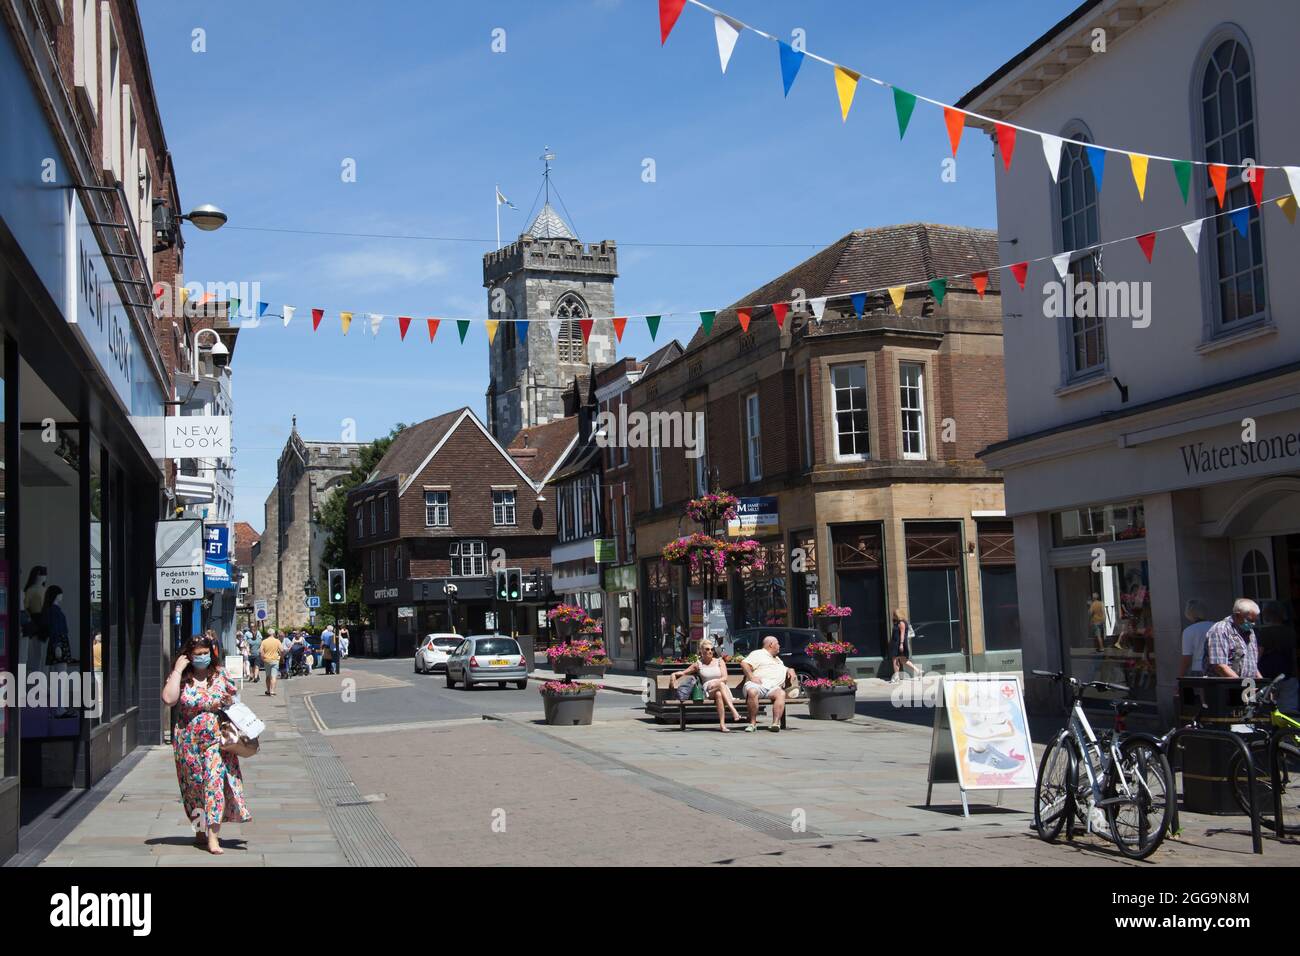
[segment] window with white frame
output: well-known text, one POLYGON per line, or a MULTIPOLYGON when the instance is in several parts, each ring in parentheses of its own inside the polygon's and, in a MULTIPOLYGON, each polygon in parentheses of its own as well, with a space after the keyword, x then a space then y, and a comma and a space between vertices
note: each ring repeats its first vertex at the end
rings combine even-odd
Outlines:
POLYGON ((73 33, 74 83, 80 96, 80 104, 94 125, 97 121, 99 108, 98 97, 99 75, 97 34, 96 25, 98 21, 98 0, 74 0, 72 20, 73 33))
POLYGON ((870 455, 866 367, 860 363, 834 366, 831 371, 836 440, 836 456, 838 460, 864 460, 870 455))
POLYGON ((651 481, 652 505, 656 508, 662 507, 663 503, 662 470, 662 464, 661 449, 656 445, 651 447, 651 481))
POLYGON ((516 526, 516 492, 512 490, 494 490, 492 494, 493 514, 493 524, 499 526, 516 526))
POLYGON ((370 524, 370 532, 372 535, 377 533, 378 528, 377 523, 377 509, 376 502, 372 499, 370 502, 369 512, 370 524))
POLYGON ((115 179, 121 180, 121 152, 122 148, 121 121, 122 88, 121 79, 120 49, 112 19, 112 13, 109 3, 103 2, 100 8, 100 28, 101 88, 103 100, 102 168, 113 173, 115 179))
POLYGON ((704 418, 699 418, 700 426, 696 436, 698 456, 694 461, 695 489, 697 496, 702 496, 709 491, 708 479, 707 448, 704 418))
POLYGON ((904 362, 899 366, 899 380, 902 435, 902 451, 904 459, 922 459, 926 458, 924 379, 924 367, 922 363, 904 362))
MULTIPOLYGON (((1086 248, 1099 242, 1098 201, 1095 177, 1083 146, 1076 143, 1063 144, 1057 188, 1060 220, 1060 248, 1063 253, 1086 248)), ((1068 378, 1076 378, 1099 373, 1106 367, 1106 340, 1103 317, 1093 314, 1084 316, 1076 315, 1068 319, 1068 378)), ((1077 288, 1080 283, 1094 284, 1100 277, 1100 250, 1093 249, 1071 257, 1069 271, 1077 288)), ((1086 132, 1076 129, 1068 133, 1071 139, 1087 141, 1091 138, 1086 132)))
POLYGON ((390 509, 389 498, 386 494, 382 500, 383 531, 388 532, 390 529, 390 509))
POLYGON ((427 527, 444 527, 449 526, 449 491, 425 491, 425 515, 427 527))
POLYGON ((464 540, 451 543, 451 570, 452 576, 468 577, 481 577, 486 575, 485 542, 481 540, 464 540))
POLYGON ((1212 245, 1214 328, 1217 333, 1231 331, 1266 316, 1266 296, 1260 211, 1253 202, 1249 187, 1235 167, 1257 156, 1252 64, 1250 54, 1243 41, 1230 37, 1216 46, 1206 62, 1198 90, 1202 116, 1201 127, 1206 162, 1228 165, 1228 183, 1222 209, 1248 208, 1248 223, 1243 237, 1230 217, 1221 215, 1216 192, 1212 188, 1206 191, 1205 210, 1214 226, 1215 241, 1212 245))
POLYGON ((746 446, 748 473, 748 481, 756 481, 762 478, 761 441, 761 418, 759 400, 759 396, 756 392, 748 395, 745 400, 746 418, 746 446))

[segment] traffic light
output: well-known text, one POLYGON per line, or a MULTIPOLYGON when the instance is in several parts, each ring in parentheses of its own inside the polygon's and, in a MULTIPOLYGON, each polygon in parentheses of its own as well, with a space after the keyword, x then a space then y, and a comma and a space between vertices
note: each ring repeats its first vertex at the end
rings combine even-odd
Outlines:
POLYGON ((498 600, 507 601, 509 600, 508 572, 504 570, 497 570, 495 573, 496 589, 496 596, 498 600))
POLYGON ((510 601, 517 602, 522 601, 523 597, 522 574, 521 569, 515 568, 506 570, 508 596, 506 599, 510 601))
POLYGON ((341 604, 346 602, 346 578, 344 569, 328 569, 329 604, 341 604))

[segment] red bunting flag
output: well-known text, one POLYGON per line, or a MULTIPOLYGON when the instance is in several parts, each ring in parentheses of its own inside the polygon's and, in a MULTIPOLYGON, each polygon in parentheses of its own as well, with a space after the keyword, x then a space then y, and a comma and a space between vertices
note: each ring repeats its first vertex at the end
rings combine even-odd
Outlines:
POLYGON ((410 324, 412 320, 410 317, 399 316, 398 319, 400 334, 400 338, 404 341, 406 335, 410 324))
POLYGON ((1250 182, 1250 186, 1257 208, 1261 206, 1264 181, 1264 175, 1266 170, 1262 168, 1256 167, 1252 170, 1252 178, 1250 182))
POLYGON ((1009 172, 1015 147, 1016 137, 1016 128, 998 123, 995 125, 998 145, 1003 159, 1005 169, 1009 172))
POLYGON ((771 307, 779 329, 783 329, 783 324, 789 308, 788 303, 774 303, 771 307))
POLYGON ((430 343, 433 341, 440 323, 440 319, 434 318, 427 318, 427 323, 430 343))
POLYGON ((659 12, 661 31, 661 46, 665 43, 685 5, 686 0, 659 0, 659 12))
POLYGON ((323 318, 324 310, 320 309, 312 309, 313 332, 317 330, 323 318))
POLYGON ((984 297, 989 281, 989 274, 986 270, 972 274, 971 276, 973 284, 980 298, 984 297))
POLYGON ((594 319, 587 318, 579 320, 580 327, 584 344, 588 342, 594 323, 594 319))
POLYGON ((626 317, 614 317, 612 321, 617 341, 621 343, 621 338, 628 320, 626 317))
POLYGON ((1022 291, 1024 289, 1027 276, 1028 262, 1026 261, 1008 266, 1022 291))
POLYGON ((748 308, 737 309, 737 318, 741 327, 743 332, 747 332, 751 321, 751 310, 748 308))
POLYGON ((1136 237, 1137 242, 1141 248, 1148 262, 1151 263, 1156 237, 1156 232, 1150 232, 1136 237))
POLYGON ((964 129, 965 113, 959 110, 949 107, 944 107, 944 117, 954 158, 957 153, 964 129))
POLYGON ((1226 189, 1227 171, 1227 166, 1220 164, 1210 164, 1208 168, 1208 173, 1217 195, 1219 206, 1222 209, 1224 205, 1226 189))

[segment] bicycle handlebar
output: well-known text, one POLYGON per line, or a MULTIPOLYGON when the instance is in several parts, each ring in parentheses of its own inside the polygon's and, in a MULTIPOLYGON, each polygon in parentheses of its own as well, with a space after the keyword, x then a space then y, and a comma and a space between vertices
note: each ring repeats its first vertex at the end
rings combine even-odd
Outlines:
POLYGON ((1130 689, 1126 686, 1098 680, 1081 682, 1073 677, 1068 677, 1062 672, 1053 672, 1033 669, 1032 674, 1036 676, 1048 678, 1057 681, 1067 681, 1072 687, 1081 688, 1090 688, 1102 691, 1109 691, 1123 694, 1128 693, 1130 689))

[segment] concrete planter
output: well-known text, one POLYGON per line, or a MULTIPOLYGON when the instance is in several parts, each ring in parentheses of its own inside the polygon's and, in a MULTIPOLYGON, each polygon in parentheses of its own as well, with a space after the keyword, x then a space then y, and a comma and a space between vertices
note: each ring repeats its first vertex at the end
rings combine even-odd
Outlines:
POLYGON ((856 687, 845 686, 826 689, 805 689, 809 703, 809 714, 813 719, 824 720, 851 720, 855 714, 856 687))
POLYGON ((557 673, 563 674, 571 678, 599 678, 604 676, 606 669, 605 665, 596 665, 588 664, 584 658, 578 655, 566 655, 555 658, 551 663, 552 669, 557 673))
POLYGON ((545 721, 548 725, 588 725, 592 724, 596 691, 592 690, 571 694, 543 694, 544 713, 545 721))

